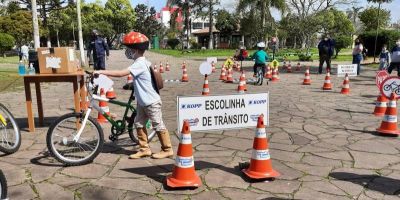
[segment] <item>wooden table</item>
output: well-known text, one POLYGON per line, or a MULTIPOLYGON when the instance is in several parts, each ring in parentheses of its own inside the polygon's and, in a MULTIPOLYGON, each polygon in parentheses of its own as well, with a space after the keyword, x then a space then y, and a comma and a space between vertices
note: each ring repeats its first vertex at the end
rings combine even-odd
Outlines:
MULTIPOLYGON (((43 126, 44 119, 42 99, 40 84, 42 82, 69 82, 73 84, 73 88, 74 102, 75 112, 80 112, 81 108, 80 103, 81 99, 86 100, 86 93, 84 87, 85 87, 84 76, 84 72, 78 72, 71 74, 42 74, 28 75, 24 75, 24 82, 26 99, 26 103, 28 118, 29 132, 34 132, 35 130, 34 115, 33 117, 32 104, 31 91, 30 84, 35 83, 37 101, 39 120, 39 125, 43 126), (79 87, 77 86, 79 82, 79 87)), ((64 90, 64 88, 60 88, 60 90, 64 90)))

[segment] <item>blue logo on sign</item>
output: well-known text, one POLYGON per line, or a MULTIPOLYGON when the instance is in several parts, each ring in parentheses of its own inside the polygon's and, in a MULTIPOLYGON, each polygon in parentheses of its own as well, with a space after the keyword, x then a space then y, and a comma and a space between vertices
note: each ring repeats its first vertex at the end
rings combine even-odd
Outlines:
POLYGON ((199 108, 203 105, 201 104, 182 104, 181 107, 181 109, 194 109, 199 108))
POLYGON ((251 120, 254 121, 258 121, 258 119, 259 115, 250 115, 251 120))
POLYGON ((265 100, 249 100, 249 105, 255 105, 266 104, 267 100, 263 99, 265 100))
POLYGON ((188 121, 190 126, 197 126, 199 122, 199 119, 197 118, 193 118, 195 119, 183 119, 188 121))

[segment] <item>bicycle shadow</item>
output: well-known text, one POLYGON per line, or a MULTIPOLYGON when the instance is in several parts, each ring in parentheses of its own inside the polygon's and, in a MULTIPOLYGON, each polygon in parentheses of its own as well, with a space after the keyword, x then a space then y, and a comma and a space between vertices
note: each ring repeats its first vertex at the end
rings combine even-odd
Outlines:
MULTIPOLYGON (((50 117, 44 117, 43 121, 43 125, 40 125, 39 122, 39 118, 37 117, 34 118, 35 126, 37 128, 46 128, 50 127, 50 126, 53 122, 59 118, 59 116, 52 116, 50 117)), ((28 118, 24 117, 26 118, 15 118, 16 123, 17 121, 18 126, 22 132, 23 131, 27 132, 29 131, 28 118)))

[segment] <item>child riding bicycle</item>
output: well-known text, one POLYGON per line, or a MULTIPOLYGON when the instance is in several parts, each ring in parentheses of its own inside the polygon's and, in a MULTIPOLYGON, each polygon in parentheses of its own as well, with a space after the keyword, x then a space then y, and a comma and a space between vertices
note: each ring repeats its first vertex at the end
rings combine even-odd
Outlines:
POLYGON ((264 42, 260 42, 256 44, 258 45, 257 46, 258 50, 252 55, 252 59, 256 60, 255 61, 254 68, 253 66, 254 75, 255 77, 258 66, 259 67, 261 67, 264 75, 265 73, 266 62, 268 59, 268 55, 264 50, 265 46, 266 46, 264 42))
POLYGON ((130 32, 123 37, 123 43, 127 48, 125 54, 128 59, 134 60, 134 63, 126 69, 122 70, 105 70, 95 71, 95 73, 102 74, 113 77, 121 77, 128 76, 130 73, 134 78, 134 83, 135 96, 137 100, 137 114, 134 121, 137 131, 138 142, 140 148, 138 152, 129 156, 129 158, 134 159, 149 156, 156 159, 169 157, 173 157, 173 152, 169 133, 162 119, 162 112, 161 110, 162 104, 160 96, 154 87, 152 82, 150 69, 151 64, 144 56, 145 51, 148 49, 149 43, 149 39, 143 34, 136 32, 130 32), (147 132, 145 127, 147 119, 151 120, 153 128, 155 128, 158 137, 161 144, 161 152, 152 154, 148 142, 147 132))

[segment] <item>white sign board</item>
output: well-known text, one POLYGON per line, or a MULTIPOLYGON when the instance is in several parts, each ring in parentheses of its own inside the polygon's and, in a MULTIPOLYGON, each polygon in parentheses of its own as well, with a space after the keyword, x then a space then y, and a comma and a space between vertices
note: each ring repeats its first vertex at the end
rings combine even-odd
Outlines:
POLYGON ((237 128, 256 127, 258 116, 262 114, 264 115, 264 124, 269 125, 269 93, 261 93, 259 94, 244 94, 213 96, 205 96, 189 97, 179 96, 177 97, 178 129, 179 133, 185 120, 189 121, 191 131, 214 130, 222 129, 223 130, 237 128))
POLYGON ((102 74, 100 74, 98 78, 94 79, 94 84, 99 86, 99 88, 103 88, 105 91, 105 92, 109 90, 113 85, 113 81, 109 78, 106 76, 102 74))
POLYGON ((216 63, 217 65, 217 57, 207 57, 207 62, 211 64, 213 61, 215 65, 216 63))
POLYGON ((347 72, 348 76, 357 76, 357 64, 350 64, 348 65, 338 65, 337 70, 337 76, 340 77, 344 77, 347 72))

